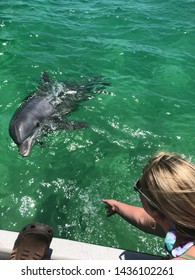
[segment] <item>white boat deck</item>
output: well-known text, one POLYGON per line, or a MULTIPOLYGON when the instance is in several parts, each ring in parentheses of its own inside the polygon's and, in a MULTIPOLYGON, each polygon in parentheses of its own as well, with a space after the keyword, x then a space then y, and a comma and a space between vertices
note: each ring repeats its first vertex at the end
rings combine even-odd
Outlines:
MULTIPOLYGON (((55 260, 155 260, 162 259, 162 257, 158 256, 141 253, 132 251, 128 251, 109 247, 102 246, 80 242, 57 238, 53 238, 49 249, 50 259, 55 260)), ((14 232, 10 231, 0 230, 0 260, 10 260, 10 254, 12 250, 14 243, 18 235, 18 232, 14 232)))

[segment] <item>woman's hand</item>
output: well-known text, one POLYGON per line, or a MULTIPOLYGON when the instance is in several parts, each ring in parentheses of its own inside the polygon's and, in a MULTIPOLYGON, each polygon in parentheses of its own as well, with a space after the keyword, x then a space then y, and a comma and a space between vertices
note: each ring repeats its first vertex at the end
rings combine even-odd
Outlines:
POLYGON ((118 209, 116 205, 117 203, 117 201, 116 200, 102 199, 102 202, 106 203, 105 210, 106 208, 106 212, 105 212, 107 217, 109 217, 115 214, 116 214, 118 209))

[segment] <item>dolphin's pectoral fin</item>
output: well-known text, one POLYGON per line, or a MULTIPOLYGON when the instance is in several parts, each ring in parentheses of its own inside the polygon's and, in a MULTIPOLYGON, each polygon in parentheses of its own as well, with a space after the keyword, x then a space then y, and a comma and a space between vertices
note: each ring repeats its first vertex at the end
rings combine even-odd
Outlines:
POLYGON ((86 122, 70 121, 61 121, 59 122, 58 123, 58 127, 59 129, 70 130, 77 130, 79 129, 88 127, 87 123, 86 122))

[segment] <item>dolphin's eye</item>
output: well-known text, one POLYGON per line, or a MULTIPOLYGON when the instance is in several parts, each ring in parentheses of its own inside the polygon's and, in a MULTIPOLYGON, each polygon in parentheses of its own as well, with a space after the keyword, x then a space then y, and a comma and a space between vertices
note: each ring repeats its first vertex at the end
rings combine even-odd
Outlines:
POLYGON ((36 122, 36 127, 39 127, 40 125, 40 123, 38 122, 36 122))

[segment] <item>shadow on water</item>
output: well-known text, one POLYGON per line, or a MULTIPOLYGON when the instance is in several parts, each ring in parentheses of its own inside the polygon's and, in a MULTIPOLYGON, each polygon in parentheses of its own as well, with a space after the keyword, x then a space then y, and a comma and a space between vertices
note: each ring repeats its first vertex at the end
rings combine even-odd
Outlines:
MULTIPOLYGON (((65 209, 69 207, 70 202, 71 201, 64 197, 59 198, 59 194, 55 193, 57 194, 51 194, 40 206, 40 211, 36 213, 36 214, 33 219, 39 222, 48 224, 48 225, 52 227, 54 231, 54 236, 59 237, 60 228, 62 224, 66 224, 68 221, 67 213, 65 209)), ((66 238, 66 234, 64 232, 63 237, 66 238)))

